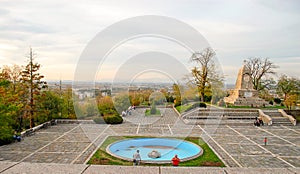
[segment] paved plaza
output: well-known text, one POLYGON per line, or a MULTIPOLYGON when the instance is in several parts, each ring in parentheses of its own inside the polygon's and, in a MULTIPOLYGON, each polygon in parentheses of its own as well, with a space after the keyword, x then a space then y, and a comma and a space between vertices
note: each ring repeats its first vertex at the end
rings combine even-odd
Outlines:
MULTIPOLYGON (((0 172, 7 173, 35 173, 34 170, 41 169, 48 173, 52 170, 60 171, 62 173, 98 173, 109 173, 109 171, 116 171, 121 169, 126 173, 153 173, 177 173, 173 170, 181 171, 183 173, 193 173, 200 170, 206 171, 206 173, 245 173, 253 172, 290 173, 300 173, 300 126, 270 126, 254 127, 249 119, 249 125, 245 126, 220 124, 196 125, 187 125, 179 118, 177 113, 171 108, 161 108, 162 116, 155 116, 147 117, 143 116, 144 108, 134 110, 131 115, 126 116, 123 124, 118 125, 96 124, 59 124, 38 131, 33 135, 25 138, 20 142, 13 143, 8 145, 0 146, 0 172), (169 137, 184 137, 189 136, 198 137, 202 137, 222 160, 226 164, 227 168, 196 168, 192 167, 188 168, 180 167, 180 170, 167 167, 154 167, 110 166, 104 166, 86 165, 87 161, 108 136, 125 136, 127 135, 169 137), (267 138, 267 144, 263 143, 265 138, 267 138), (146 168, 148 172, 143 172, 146 168)), ((54 171, 51 173, 60 173, 54 171)))

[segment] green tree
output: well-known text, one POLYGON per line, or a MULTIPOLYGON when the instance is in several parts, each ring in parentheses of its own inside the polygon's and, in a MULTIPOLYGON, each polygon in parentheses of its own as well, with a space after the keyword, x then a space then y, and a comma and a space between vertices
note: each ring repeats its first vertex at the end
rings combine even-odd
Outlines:
POLYGON ((118 95, 114 97, 113 96, 113 100, 115 108, 119 114, 128 109, 129 106, 131 106, 131 104, 129 100, 129 96, 126 94, 120 94, 118 95))
POLYGON ((34 127, 35 126, 34 119, 36 115, 37 110, 36 106, 37 100, 37 96, 39 96, 42 89, 47 87, 47 83, 41 80, 45 77, 38 72, 41 66, 40 64, 33 62, 34 60, 34 55, 32 50, 30 47, 29 57, 28 55, 29 61, 22 73, 21 81, 25 91, 25 97, 29 100, 25 100, 25 117, 28 117, 30 121, 30 128, 34 127))
POLYGON ((60 110, 61 104, 62 106, 62 101, 59 95, 55 92, 48 90, 49 91, 45 91, 41 92, 41 95, 37 96, 37 100, 39 101, 36 105, 37 112, 38 112, 37 116, 36 121, 38 124, 43 123, 45 122, 59 117, 60 110))
POLYGON ((283 96, 284 100, 284 103, 288 109, 291 109, 294 104, 295 106, 300 95, 300 80, 292 77, 287 77, 286 75, 282 75, 279 79, 277 83, 277 93, 282 96, 283 96))
POLYGON ((86 115, 89 116, 95 116, 97 113, 97 107, 96 106, 92 104, 88 104, 86 107, 86 115))
POLYGON ((199 95, 201 102, 205 102, 205 93, 208 92, 212 92, 212 87, 215 86, 213 83, 223 83, 223 78, 216 70, 216 65, 214 61, 215 53, 211 48, 207 48, 200 52, 196 52, 191 56, 191 60, 192 62, 196 62, 198 64, 191 70, 192 76, 192 80, 190 80, 191 83, 197 86, 199 95))
POLYGON ((12 137, 14 133, 14 129, 17 128, 17 124, 16 119, 17 121, 19 111, 21 107, 21 105, 16 102, 14 102, 18 99, 15 97, 18 97, 10 92, 9 93, 11 82, 5 79, 0 79, 0 145, 6 144, 11 142, 12 141, 12 137))
POLYGON ((62 101, 61 106, 61 112, 60 114, 61 118, 67 118, 72 119, 76 118, 76 114, 75 113, 73 101, 72 94, 73 94, 72 89, 71 87, 68 87, 60 93, 62 101))
POLYGON ((277 83, 277 89, 276 89, 278 94, 281 95, 283 95, 284 100, 286 100, 288 94, 290 94, 298 92, 299 88, 298 87, 299 80, 298 80, 295 78, 287 77, 286 75, 282 75, 279 79, 277 83))

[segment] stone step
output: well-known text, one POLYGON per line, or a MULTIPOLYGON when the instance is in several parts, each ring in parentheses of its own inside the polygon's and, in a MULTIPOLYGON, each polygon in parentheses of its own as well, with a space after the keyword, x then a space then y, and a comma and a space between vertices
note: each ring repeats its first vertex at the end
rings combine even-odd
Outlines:
POLYGON ((277 126, 281 125, 286 126, 292 126, 294 125, 290 122, 288 123, 272 123, 272 126, 277 126))
POLYGON ((186 117, 182 119, 191 120, 204 120, 209 119, 224 120, 255 120, 255 117, 253 116, 249 116, 245 117, 247 116, 239 117, 213 117, 209 116, 209 117, 204 116, 202 117, 197 116, 193 117, 186 117))
POLYGON ((281 113, 277 111, 278 112, 264 112, 264 114, 265 114, 272 117, 282 117, 282 114, 281 113))
POLYGON ((281 118, 275 119, 277 118, 272 118, 272 121, 275 122, 291 122, 286 118, 281 118))
POLYGON ((252 121, 248 121, 238 120, 240 121, 234 120, 223 121, 219 120, 185 120, 186 125, 187 124, 194 125, 198 124, 196 125, 222 125, 239 126, 246 126, 253 125, 253 122, 252 121))
POLYGON ((291 125, 293 124, 289 121, 290 120, 284 117, 272 117, 272 125, 291 125))

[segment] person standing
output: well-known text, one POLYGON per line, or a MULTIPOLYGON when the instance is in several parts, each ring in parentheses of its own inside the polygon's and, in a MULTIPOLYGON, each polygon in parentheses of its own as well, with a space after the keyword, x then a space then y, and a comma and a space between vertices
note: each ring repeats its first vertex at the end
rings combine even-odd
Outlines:
POLYGON ((133 165, 139 165, 141 160, 141 157, 139 153, 139 150, 137 150, 135 154, 133 156, 133 165))
POLYGON ((176 154, 172 159, 172 165, 174 166, 178 166, 180 161, 180 160, 176 154))

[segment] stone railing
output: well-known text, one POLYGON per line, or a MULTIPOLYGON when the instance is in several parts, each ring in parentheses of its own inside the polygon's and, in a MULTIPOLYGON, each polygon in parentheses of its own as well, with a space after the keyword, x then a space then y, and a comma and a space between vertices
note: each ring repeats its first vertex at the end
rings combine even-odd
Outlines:
POLYGON ((92 120, 85 120, 69 119, 52 119, 54 120, 49 121, 34 127, 26 130, 22 132, 21 133, 21 137, 24 137, 34 135, 35 132, 41 129, 50 127, 50 126, 58 124, 94 124, 96 123, 92 120))
POLYGON ((30 136, 32 135, 37 131, 41 129, 49 127, 49 126, 57 124, 57 121, 56 120, 53 120, 49 121, 34 127, 26 130, 22 132, 21 133, 21 137, 30 136))
POLYGON ((293 116, 289 115, 282 109, 278 109, 278 113, 279 111, 282 115, 284 117, 288 118, 291 123, 295 126, 296 124, 296 120, 293 116))
POLYGON ((259 116, 263 121, 265 123, 268 125, 272 125, 272 118, 268 115, 267 115, 264 113, 263 112, 260 108, 259 110, 258 108, 259 116))
POLYGON ((56 122, 60 124, 94 124, 96 123, 92 120, 84 120, 70 119, 57 119, 56 122))

